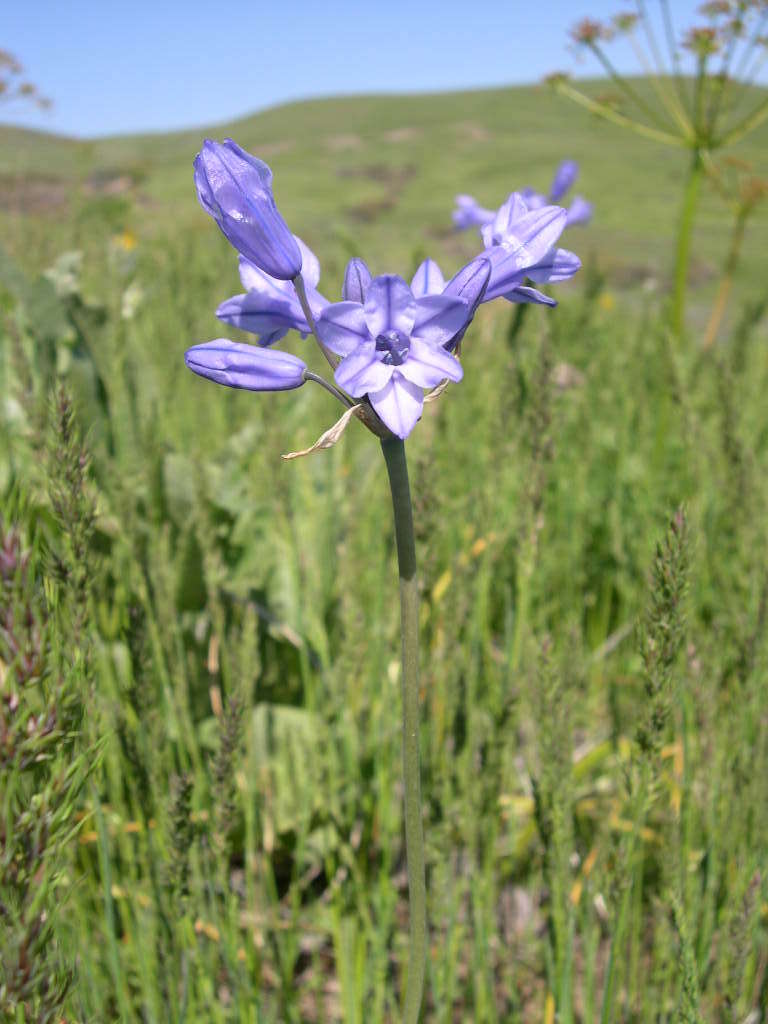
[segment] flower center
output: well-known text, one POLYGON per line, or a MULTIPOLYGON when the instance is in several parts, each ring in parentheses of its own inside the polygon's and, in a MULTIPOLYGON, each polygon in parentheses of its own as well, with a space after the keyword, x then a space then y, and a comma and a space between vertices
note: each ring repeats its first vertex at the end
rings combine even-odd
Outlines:
POLYGON ((410 346, 410 339, 400 331, 396 329, 391 329, 377 336, 375 343, 376 352, 381 353, 381 362, 390 365, 401 365, 407 358, 410 346))

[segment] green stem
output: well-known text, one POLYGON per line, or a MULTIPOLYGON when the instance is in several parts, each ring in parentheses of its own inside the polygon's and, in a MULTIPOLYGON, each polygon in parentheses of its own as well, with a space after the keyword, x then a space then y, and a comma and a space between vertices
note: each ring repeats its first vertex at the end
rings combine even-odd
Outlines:
POLYGON ((704 168, 701 151, 695 148, 685 188, 677 243, 673 298, 671 312, 671 326, 676 337, 679 341, 683 334, 685 318, 685 304, 693 226, 698 203, 701 182, 704 172, 704 168))
POLYGON ((749 211, 748 207, 742 207, 738 212, 734 226, 729 252, 724 267, 716 298, 707 327, 702 347, 704 351, 709 350, 715 343, 727 304, 738 263, 749 211))
POLYGON ((554 86, 556 91, 569 98, 592 113, 604 119, 621 127, 627 128, 639 135, 660 142, 678 147, 687 147, 687 140, 683 136, 660 130, 626 116, 603 103, 594 100, 566 82, 560 82, 554 86))
POLYGON ((387 467, 392 499, 400 585, 402 649, 403 757, 405 831, 410 911, 410 949, 403 1024, 417 1024, 420 1015, 425 975, 427 935, 425 863, 421 808, 419 750, 419 606, 414 529, 404 441, 396 438, 382 440, 381 446, 387 467))

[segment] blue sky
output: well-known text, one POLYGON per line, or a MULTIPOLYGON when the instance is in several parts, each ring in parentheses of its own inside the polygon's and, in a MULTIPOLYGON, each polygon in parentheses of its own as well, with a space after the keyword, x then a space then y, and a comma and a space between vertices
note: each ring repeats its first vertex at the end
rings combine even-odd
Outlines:
MULTIPOLYGON (((598 18, 632 6, 632 0, 375 0, 364 3, 347 0, 207 0, 134 0, 130 4, 121 0, 1 0, 0 48, 11 51, 23 64, 29 77, 55 104, 50 112, 37 112, 25 104, 2 104, 0 121, 82 136, 199 126, 221 121, 287 100, 342 93, 442 90, 536 81, 553 69, 596 75, 599 69, 590 61, 577 58, 568 45, 567 28, 585 14, 598 18)), ((700 0, 670 0, 675 18, 680 26, 690 24, 700 0)), ((623 69, 637 69, 630 50, 621 47, 616 60, 623 69)))

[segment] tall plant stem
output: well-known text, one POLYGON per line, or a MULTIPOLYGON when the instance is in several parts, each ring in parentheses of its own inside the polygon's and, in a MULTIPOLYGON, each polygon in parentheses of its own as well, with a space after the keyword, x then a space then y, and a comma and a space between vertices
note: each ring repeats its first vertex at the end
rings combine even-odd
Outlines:
POLYGON ((704 172, 704 166, 701 152, 697 147, 694 151, 685 188, 681 212, 677 243, 673 298, 671 312, 671 324, 674 334, 679 342, 682 338, 685 321, 685 304, 693 227, 698 203, 701 182, 704 172))
POLYGON ((417 1024, 420 1015, 425 975, 427 937, 425 863, 421 807, 419 749, 419 692, 418 589, 412 508, 404 441, 389 437, 381 442, 388 473, 392 499, 400 586, 402 648, 402 671, 404 811, 407 865, 409 892, 410 942, 407 982, 403 1016, 403 1024, 417 1024))
POLYGON ((703 350, 708 350, 714 345, 727 304, 739 258, 744 235, 748 212, 747 208, 742 208, 736 218, 729 251, 724 267, 715 302, 710 317, 702 346, 703 350))

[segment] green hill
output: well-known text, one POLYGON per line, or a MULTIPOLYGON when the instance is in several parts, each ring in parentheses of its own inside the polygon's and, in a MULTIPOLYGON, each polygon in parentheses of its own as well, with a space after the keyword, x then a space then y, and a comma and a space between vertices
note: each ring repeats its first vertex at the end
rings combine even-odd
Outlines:
MULTIPOLYGON (((475 250, 476 239, 451 233, 450 216, 454 194, 468 191, 488 205, 498 205, 512 189, 530 184, 544 191, 560 158, 575 157, 583 168, 577 189, 596 203, 596 218, 589 231, 571 237, 581 253, 596 255, 618 288, 666 277, 686 154, 651 143, 598 120, 541 86, 427 95, 333 98, 286 104, 231 123, 163 135, 119 136, 86 142, 0 127, 0 211, 4 235, 28 262, 32 253, 51 260, 62 247, 86 245, 102 214, 107 228, 129 228, 140 237, 170 230, 209 230, 197 207, 191 180, 191 162, 203 136, 231 137, 272 164, 278 201, 291 225, 331 259, 332 272, 348 250, 361 251, 394 267, 408 269, 417 252, 428 251, 451 266, 475 250)), ((722 200, 708 192, 698 223, 693 270, 694 282, 705 282, 716 273, 727 243, 730 215, 722 200)), ((752 224, 747 241, 743 288, 752 293, 763 283, 752 256, 758 255, 763 220, 752 224)), ((768 139, 766 127, 739 149, 739 156, 753 162, 759 174, 768 139)), ((598 92, 605 83, 591 83, 588 88, 598 92)))

